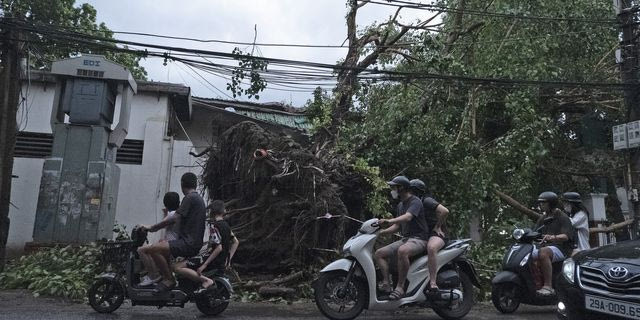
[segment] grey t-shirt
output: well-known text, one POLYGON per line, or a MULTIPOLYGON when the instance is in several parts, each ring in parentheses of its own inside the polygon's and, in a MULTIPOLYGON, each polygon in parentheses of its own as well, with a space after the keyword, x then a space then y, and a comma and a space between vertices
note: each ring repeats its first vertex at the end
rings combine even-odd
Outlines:
POLYGON ((405 201, 401 201, 398 205, 397 212, 397 216, 401 216, 408 212, 410 212, 413 216, 412 220, 402 225, 402 233, 403 237, 412 238, 417 238, 427 240, 428 238, 429 228, 426 221, 422 201, 417 197, 413 195, 405 201))
POLYGON ((199 250, 202 246, 205 229, 206 215, 206 209, 205 202, 195 190, 184 197, 176 213, 180 219, 180 226, 178 231, 179 235, 179 239, 184 241, 187 245, 195 250, 199 250))

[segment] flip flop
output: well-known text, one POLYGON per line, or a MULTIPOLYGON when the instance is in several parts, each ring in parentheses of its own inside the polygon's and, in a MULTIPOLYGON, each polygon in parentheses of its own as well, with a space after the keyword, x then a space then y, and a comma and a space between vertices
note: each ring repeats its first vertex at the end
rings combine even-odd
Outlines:
POLYGON ((405 293, 397 289, 394 289, 389 296, 389 300, 398 300, 404 297, 405 295, 405 293))
POLYGON ((543 288, 540 289, 536 291, 537 294, 543 296, 550 296, 554 294, 555 292, 555 290, 548 288, 543 287, 543 288))
POLYGON ((172 286, 168 286, 162 282, 158 282, 154 290, 153 291, 153 295, 160 295, 167 292, 171 291, 172 289, 176 287, 177 283, 175 281, 172 286))

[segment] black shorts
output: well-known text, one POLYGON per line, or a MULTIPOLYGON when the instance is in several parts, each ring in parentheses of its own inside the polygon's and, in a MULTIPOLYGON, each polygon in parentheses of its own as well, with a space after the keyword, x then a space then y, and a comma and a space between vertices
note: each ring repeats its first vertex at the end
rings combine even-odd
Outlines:
POLYGON ((173 240, 169 241, 169 247, 171 255, 175 258, 180 257, 186 257, 184 258, 192 257, 198 254, 199 248, 194 249, 189 245, 182 239, 173 240))

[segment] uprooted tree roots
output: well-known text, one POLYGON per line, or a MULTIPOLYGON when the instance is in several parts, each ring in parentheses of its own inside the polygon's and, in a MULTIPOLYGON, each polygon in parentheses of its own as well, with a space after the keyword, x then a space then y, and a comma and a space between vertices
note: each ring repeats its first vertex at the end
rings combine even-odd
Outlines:
POLYGON ((324 249, 333 249, 343 242, 345 236, 353 231, 353 222, 343 218, 349 213, 341 196, 341 188, 346 184, 356 184, 358 179, 352 175, 336 159, 326 155, 319 156, 320 151, 312 152, 289 137, 267 131, 255 123, 246 121, 233 126, 222 134, 218 150, 212 149, 206 162, 203 180, 210 199, 223 199, 227 205, 228 220, 236 235, 242 242, 235 259, 238 263, 266 271, 286 268, 310 262, 324 249), (339 218, 317 219, 328 214, 339 218))

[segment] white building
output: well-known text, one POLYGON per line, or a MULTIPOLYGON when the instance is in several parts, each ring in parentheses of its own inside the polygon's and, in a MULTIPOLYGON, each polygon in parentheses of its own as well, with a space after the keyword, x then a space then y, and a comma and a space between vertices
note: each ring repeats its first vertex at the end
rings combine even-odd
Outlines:
MULTIPOLYGON (((251 120, 271 129, 302 139, 302 132, 310 126, 302 114, 290 112, 280 104, 261 104, 211 99, 191 98, 189 87, 179 84, 138 81, 138 92, 132 100, 128 135, 122 147, 118 150, 116 162, 121 169, 116 211, 116 223, 126 225, 128 230, 137 224, 152 224, 162 220, 163 196, 168 191, 180 192, 180 176, 187 171, 201 175, 200 160, 189 153, 198 154, 210 147, 216 148, 216 136, 237 122, 251 120)), ((10 216, 11 221, 7 246, 8 258, 14 257, 22 252, 26 244, 33 240, 33 231, 44 158, 50 156, 53 137, 50 122, 55 90, 55 77, 46 72, 32 72, 29 80, 23 83, 23 100, 18 111, 17 119, 19 126, 13 170, 15 177, 12 184, 10 216)))

